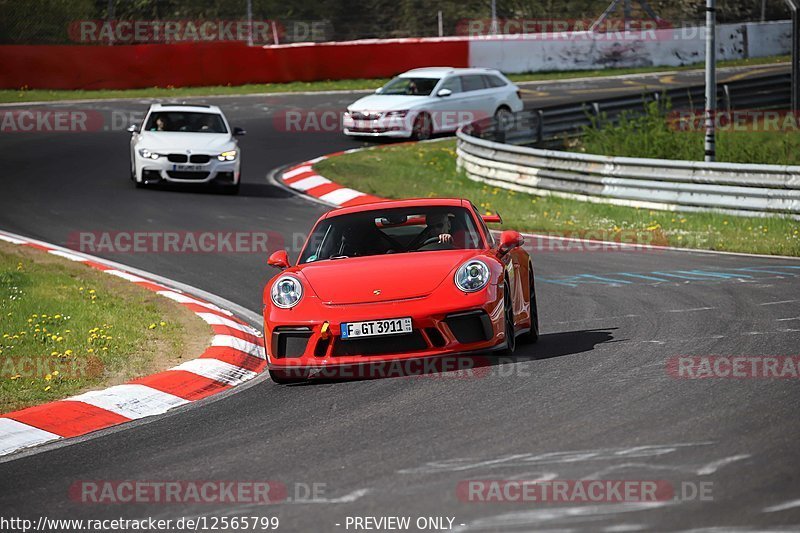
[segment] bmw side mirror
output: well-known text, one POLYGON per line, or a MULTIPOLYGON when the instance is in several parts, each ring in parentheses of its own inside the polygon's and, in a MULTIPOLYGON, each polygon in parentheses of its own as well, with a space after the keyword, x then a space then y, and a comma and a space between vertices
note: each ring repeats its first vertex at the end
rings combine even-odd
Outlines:
POLYGON ((507 230, 502 232, 498 251, 502 256, 515 248, 520 247, 524 244, 524 240, 522 236, 519 232, 512 230, 507 230))
POLYGON ((449 89, 442 89, 437 92, 437 96, 440 97, 447 97, 451 95, 452 93, 453 92, 449 89))
POLYGON ((140 129, 138 125, 136 124, 131 124, 126 130, 132 134, 141 132, 140 131, 140 129))
POLYGON ((233 135, 236 136, 242 136, 246 135, 247 131, 240 127, 234 127, 233 130, 233 135))
POLYGON ((278 250, 271 254, 268 260, 268 265, 271 266, 282 269, 288 268, 289 266, 288 253, 284 250, 278 250))

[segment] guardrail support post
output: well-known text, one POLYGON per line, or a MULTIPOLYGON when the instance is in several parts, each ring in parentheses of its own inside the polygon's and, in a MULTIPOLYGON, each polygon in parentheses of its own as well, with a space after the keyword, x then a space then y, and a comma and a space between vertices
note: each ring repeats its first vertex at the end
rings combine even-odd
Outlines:
POLYGON ((544 113, 542 109, 537 109, 536 112, 538 118, 536 128, 536 143, 539 144, 543 141, 543 133, 544 113))
POLYGON ((798 0, 785 0, 792 13, 792 50, 791 54, 792 68, 791 110, 796 113, 800 108, 800 21, 798 18, 798 0))
POLYGON ((706 54, 705 77, 705 141, 704 146, 705 162, 711 162, 715 161, 715 118, 717 94, 716 87, 716 54, 715 23, 716 19, 715 12, 715 0, 706 0, 706 54))

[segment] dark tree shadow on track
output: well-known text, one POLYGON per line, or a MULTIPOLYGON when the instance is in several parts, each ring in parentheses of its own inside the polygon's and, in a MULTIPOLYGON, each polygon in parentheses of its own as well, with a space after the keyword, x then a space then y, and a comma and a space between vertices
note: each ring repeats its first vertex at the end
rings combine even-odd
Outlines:
POLYGON ((513 356, 508 356, 488 353, 484 354, 434 357, 423 359, 412 359, 341 368, 326 369, 323 373, 314 375, 306 381, 295 383, 289 386, 307 386, 335 382, 409 378, 474 379, 488 376, 492 372, 492 367, 529 362, 585 353, 594 350, 597 345, 614 341, 613 332, 616 328, 598 329, 542 334, 536 344, 519 345, 513 356))
POLYGON ((198 194, 224 196, 237 197, 284 198, 295 196, 291 191, 279 186, 267 183, 252 183, 242 182, 238 194, 233 195, 229 195, 223 187, 206 184, 183 184, 161 183, 147 186, 146 190, 156 192, 168 192, 190 194, 198 194))
POLYGON ((539 339, 536 344, 518 346, 514 359, 524 357, 531 359, 540 360, 582 353, 593 350, 597 345, 614 341, 613 332, 616 328, 604 328, 598 329, 553 333, 540 335, 539 339))

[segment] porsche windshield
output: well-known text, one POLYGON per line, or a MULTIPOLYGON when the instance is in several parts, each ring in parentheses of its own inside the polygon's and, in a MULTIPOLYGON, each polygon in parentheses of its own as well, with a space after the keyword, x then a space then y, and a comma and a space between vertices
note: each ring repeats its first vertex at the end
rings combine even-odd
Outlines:
POLYGON ((429 96, 440 80, 436 78, 406 77, 397 77, 384 86, 381 92, 382 95, 399 95, 422 96, 429 96))
POLYGON ((323 220, 312 233, 300 259, 301 264, 315 261, 390 254, 461 249, 476 249, 482 247, 482 239, 468 210, 461 207, 424 207, 419 207, 361 212, 337 216, 323 220))

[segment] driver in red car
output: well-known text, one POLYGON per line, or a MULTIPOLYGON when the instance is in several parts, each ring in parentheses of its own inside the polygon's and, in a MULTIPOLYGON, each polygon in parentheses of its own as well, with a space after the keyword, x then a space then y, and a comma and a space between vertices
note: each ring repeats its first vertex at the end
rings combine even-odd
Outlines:
POLYGON ((423 245, 429 240, 433 238, 438 238, 438 243, 452 243, 453 239, 450 233, 451 229, 451 223, 448 213, 434 213, 426 216, 426 227, 414 240, 409 249, 415 249, 423 245))

